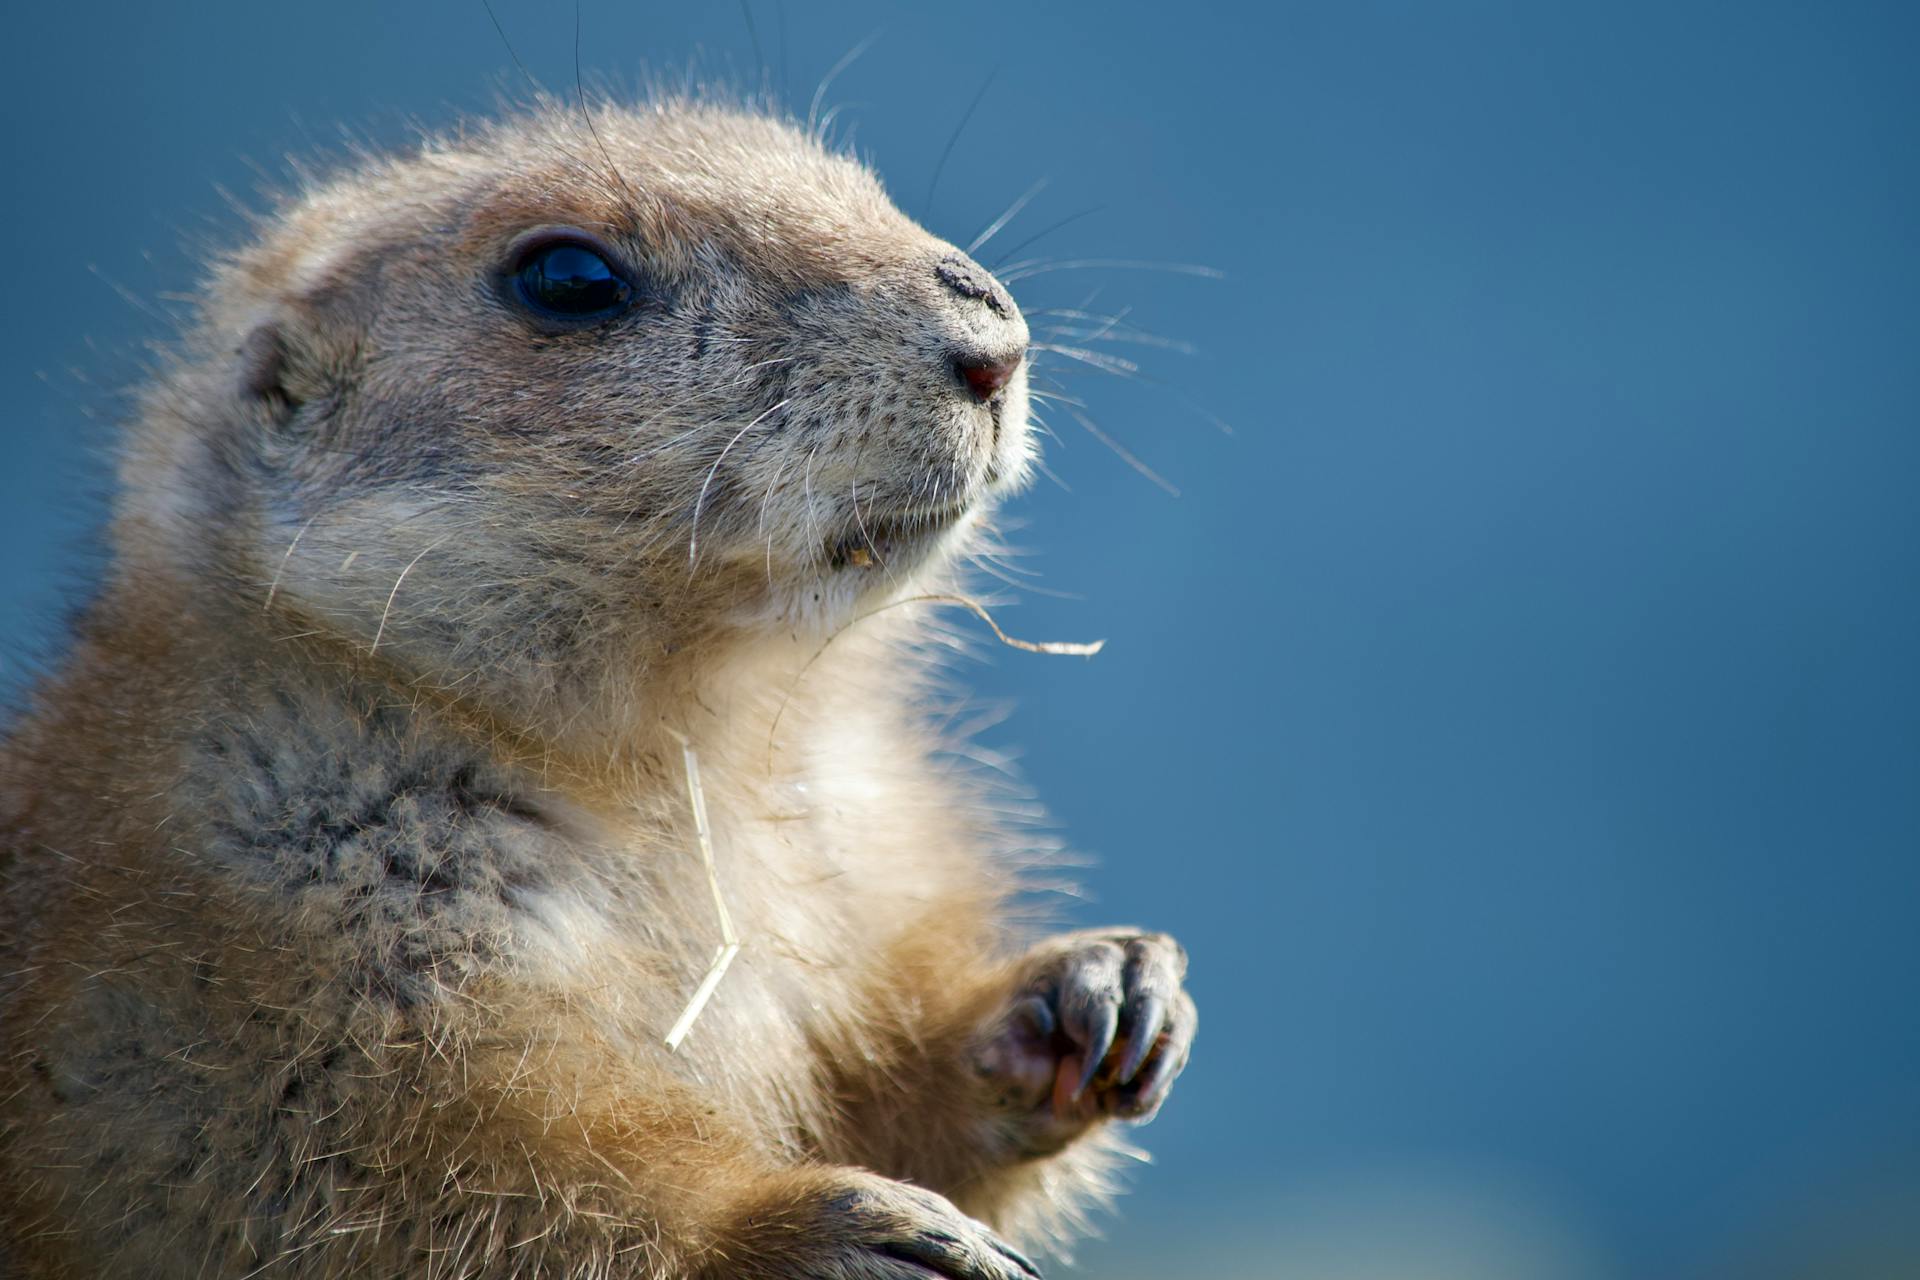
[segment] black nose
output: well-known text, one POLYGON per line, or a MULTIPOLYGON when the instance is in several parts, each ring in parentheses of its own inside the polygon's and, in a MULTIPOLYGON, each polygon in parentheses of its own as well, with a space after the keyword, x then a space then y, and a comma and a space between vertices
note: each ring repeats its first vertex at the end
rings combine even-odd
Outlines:
POLYGON ((1024 352, 1015 352, 1009 357, 1001 359, 987 359, 957 356, 953 358, 953 367, 976 401, 985 403, 998 393, 1011 381, 1023 359, 1024 352))

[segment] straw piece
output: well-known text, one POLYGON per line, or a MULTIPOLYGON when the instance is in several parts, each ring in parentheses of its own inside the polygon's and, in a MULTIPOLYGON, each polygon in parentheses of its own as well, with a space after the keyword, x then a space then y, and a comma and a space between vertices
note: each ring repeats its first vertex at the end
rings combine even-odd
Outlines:
POLYGON ((894 608, 916 603, 952 604, 964 607, 984 621, 1003 644, 1025 651, 1043 654, 1069 656, 1092 656, 1104 649, 1104 640, 1085 642, 1046 641, 1039 642, 1023 640, 1007 634, 980 603, 968 597, 942 593, 927 593, 897 599, 858 616, 836 629, 807 660, 797 672, 771 722, 767 743, 767 767, 772 772, 777 731, 800 681, 839 636, 860 622, 894 608))
POLYGON ((1044 641, 1038 642, 1024 640, 1007 635, 981 604, 971 598, 946 594, 924 594, 893 602, 899 604, 919 602, 954 604, 967 609, 985 622, 1003 644, 1026 651, 1045 654, 1073 656, 1093 656, 1104 648, 1104 639, 1088 642, 1044 641))
POLYGON ((741 950, 741 943, 729 942, 721 947, 691 999, 665 1038, 665 1044, 670 1052, 676 1051, 711 998, 733 960, 741 950))
POLYGON ((709 819, 695 750, 687 736, 669 726, 668 730, 681 744, 690 803, 695 822, 697 840, 713 899, 722 942, 702 980, 679 1017, 667 1034, 664 1042, 670 1052, 676 1051, 710 1000, 742 946, 725 903, 718 878, 709 819))

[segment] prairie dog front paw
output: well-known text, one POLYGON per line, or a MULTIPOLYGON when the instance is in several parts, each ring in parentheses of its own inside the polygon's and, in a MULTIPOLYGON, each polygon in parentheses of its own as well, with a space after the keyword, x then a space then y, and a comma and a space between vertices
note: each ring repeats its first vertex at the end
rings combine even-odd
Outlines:
POLYGON ((1187 963, 1185 951, 1167 934, 1105 928, 1044 941, 1031 952, 1003 1014, 989 1027, 975 1058, 976 1069, 1004 1108, 1027 1119, 1028 1135, 1035 1152, 1058 1148, 1098 1119, 1109 1117, 1145 1122, 1157 1112, 1188 1058, 1197 1025, 1197 1010, 1183 986, 1187 963))

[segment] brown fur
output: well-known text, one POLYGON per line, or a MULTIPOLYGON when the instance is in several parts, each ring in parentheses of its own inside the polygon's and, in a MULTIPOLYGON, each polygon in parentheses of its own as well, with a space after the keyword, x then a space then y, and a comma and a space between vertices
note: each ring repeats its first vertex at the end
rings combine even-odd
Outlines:
POLYGON ((37 689, 0 758, 0 1270, 35 1276, 842 1276, 1023 1274, 970 1214, 1025 1242, 1059 1242, 1108 1188, 1113 1117, 1152 1110, 1107 1069, 1078 1103, 1063 1091, 1099 988, 1120 1015, 1117 1055, 1149 985, 1173 1012, 1146 1030, 1164 1082, 1183 1064, 1193 1022, 1170 942, 1124 931, 1021 948, 1014 907, 1023 844, 925 721, 929 678, 917 605, 850 622, 889 600, 935 588, 1030 457, 1023 378, 982 404, 954 384, 951 353, 1002 356, 1025 346, 1025 325, 998 285, 896 211, 868 170, 783 122, 735 108, 664 102, 581 118, 542 108, 314 183, 212 273, 198 325, 146 397, 125 448, 112 566, 61 667, 37 689), (635 268, 644 302, 615 322, 578 333, 541 331, 497 285, 515 238, 545 225, 592 231, 635 268), (699 751, 722 885, 746 947, 678 1054, 661 1045, 719 942, 675 735, 699 751))

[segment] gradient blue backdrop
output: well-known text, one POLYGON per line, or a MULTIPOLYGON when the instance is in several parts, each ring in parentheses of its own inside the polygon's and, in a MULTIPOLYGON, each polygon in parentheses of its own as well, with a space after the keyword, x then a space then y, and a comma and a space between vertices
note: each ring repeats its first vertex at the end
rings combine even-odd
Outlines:
MULTIPOLYGON (((989 740, 1013 748, 1075 845, 1099 857, 1079 919, 1150 922, 1188 940, 1205 1023, 1192 1069, 1150 1139, 1157 1157, 1087 1275, 1618 1278, 1920 1275, 1920 503, 1919 27, 1912 6, 1740 4, 805 5, 699 6, 582 1, 584 67, 631 82, 643 66, 768 72, 799 105, 846 50, 880 33, 829 93, 906 208, 919 214, 951 131, 991 73, 925 216, 962 244, 1039 177, 1052 182, 981 257, 1097 205, 1020 256, 1161 258, 1215 265, 1226 278, 1064 269, 1019 283, 1022 305, 1114 311, 1199 353, 1132 346, 1151 381, 1129 382, 1047 360, 1105 429, 1183 489, 1170 499, 1058 412, 1047 482, 1018 506, 1043 584, 1084 598, 1027 597, 1002 620, 1030 637, 1110 639, 1092 663, 996 652, 971 673, 983 697, 1016 707, 989 740)), ((218 188, 244 193, 348 128, 382 143, 485 104, 518 76, 478 0, 427 4, 15 5, 0 54, 7 305, 0 308, 0 597, 9 689, 85 580, 102 479, 91 455, 194 274, 192 246, 240 234, 218 188)), ((499 0, 500 21, 535 76, 572 84, 574 7, 499 0)))

